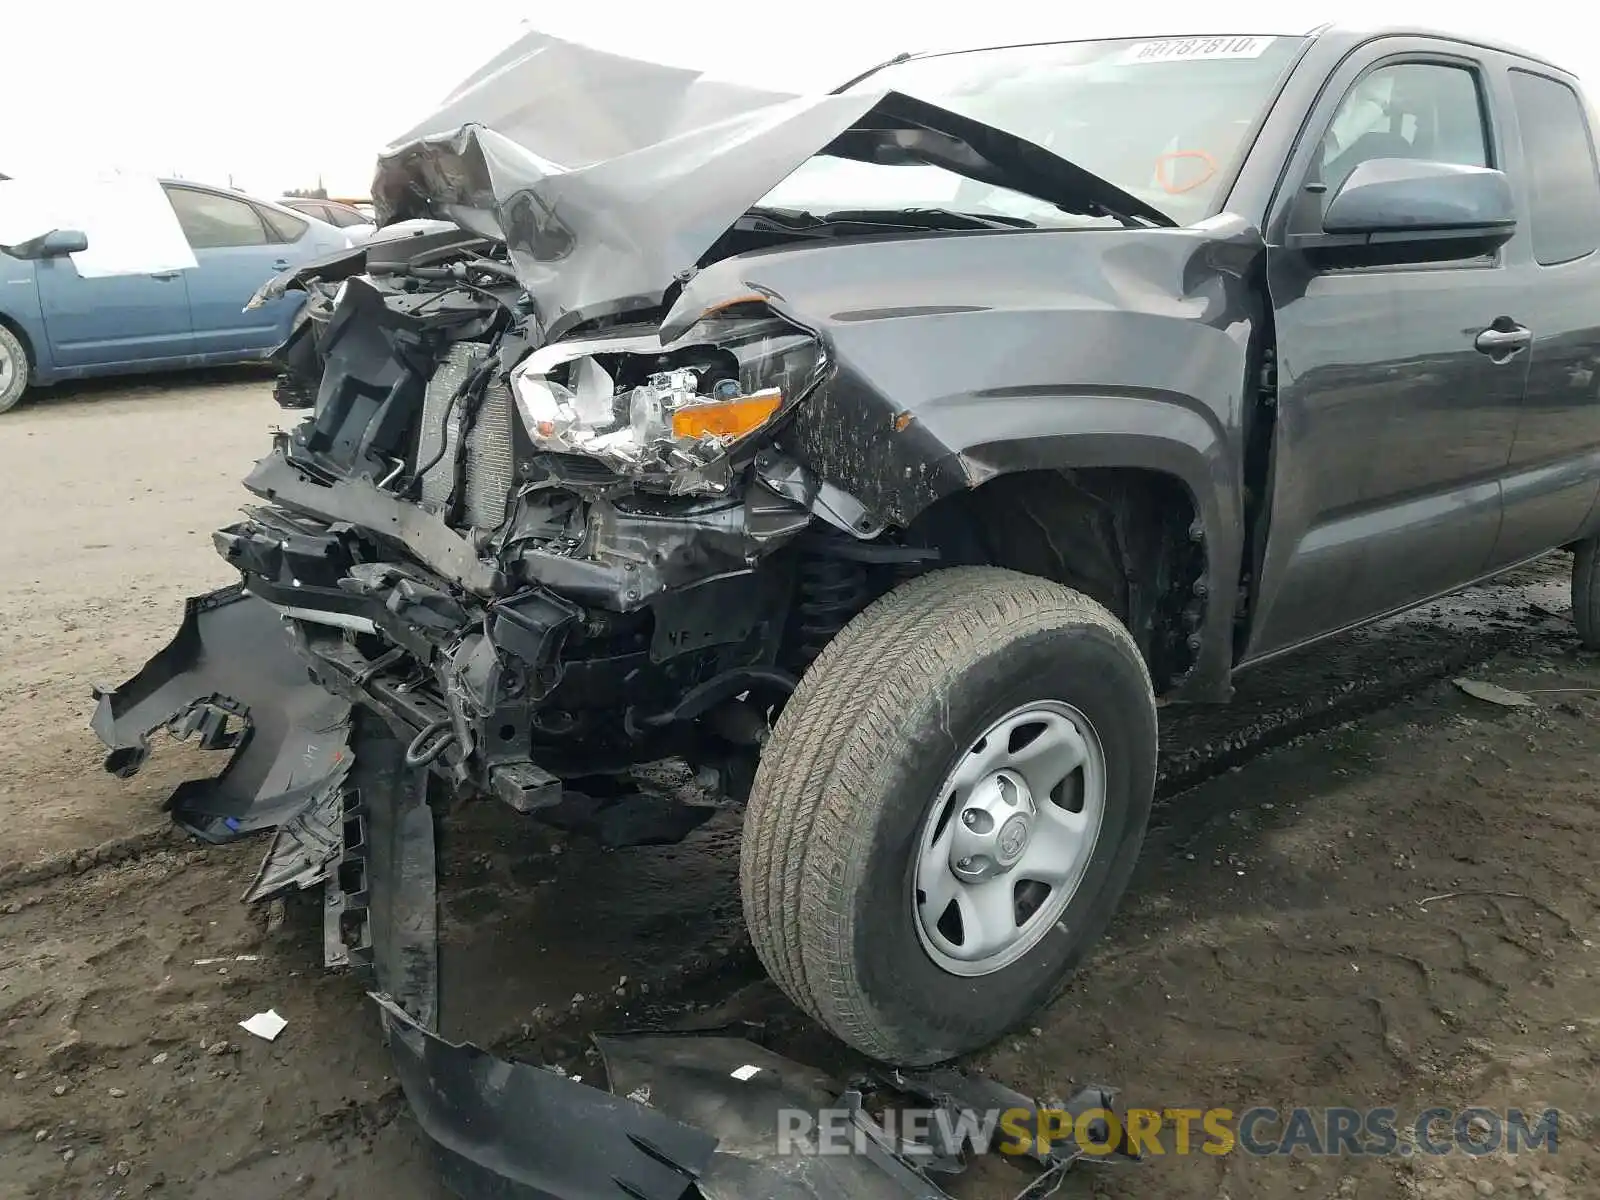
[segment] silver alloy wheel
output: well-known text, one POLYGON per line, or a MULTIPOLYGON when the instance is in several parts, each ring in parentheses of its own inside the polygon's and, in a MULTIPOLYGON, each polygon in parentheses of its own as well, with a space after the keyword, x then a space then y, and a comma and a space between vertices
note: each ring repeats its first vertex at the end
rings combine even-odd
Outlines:
POLYGON ((14 362, 12 357, 4 345, 0 345, 0 396, 4 395, 10 387, 15 377, 19 365, 14 362))
POLYGON ((1011 965, 1032 950, 1061 916, 1082 881, 1103 824, 1106 788, 1104 751, 1094 727, 1079 710, 1060 701, 1036 701, 1008 712, 975 741, 944 781, 923 824, 911 897, 920 941, 932 960, 948 973, 970 977, 987 975, 1011 965))

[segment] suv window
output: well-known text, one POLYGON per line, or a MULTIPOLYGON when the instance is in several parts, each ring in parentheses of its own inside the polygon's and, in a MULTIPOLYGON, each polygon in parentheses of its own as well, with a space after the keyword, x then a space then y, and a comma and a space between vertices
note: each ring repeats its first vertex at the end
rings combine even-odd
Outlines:
POLYGON ((246 201, 186 188, 173 187, 166 190, 186 237, 194 249, 234 247, 267 244, 267 231, 255 208, 246 201))
POLYGON ((297 241, 309 227, 307 222, 288 213, 263 207, 258 210, 272 235, 271 240, 278 243, 291 243, 297 241))
POLYGON ((1523 142, 1531 199, 1532 244, 1536 263, 1552 265, 1584 257, 1600 247, 1600 174, 1582 103, 1572 88, 1557 79, 1513 68, 1508 74, 1523 142))
POLYGON ((1471 68, 1434 63, 1398 63, 1373 70, 1353 84, 1331 122, 1321 146, 1321 179, 1332 196, 1358 164, 1375 159, 1402 158, 1429 160, 1479 167, 1491 165, 1482 101, 1476 73, 1471 68))

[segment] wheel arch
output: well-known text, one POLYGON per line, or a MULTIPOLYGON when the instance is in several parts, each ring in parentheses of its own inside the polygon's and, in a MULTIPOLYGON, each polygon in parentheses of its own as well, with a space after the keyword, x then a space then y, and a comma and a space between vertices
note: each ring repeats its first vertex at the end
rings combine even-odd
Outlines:
POLYGON ((1106 396, 1062 405, 1034 405, 1033 411, 1071 415, 1073 428, 984 441, 956 450, 942 476, 949 487, 912 513, 907 530, 961 562, 983 553, 990 562, 1069 583, 1101 601, 1128 624, 1144 652, 1159 691, 1180 699, 1221 700, 1228 698, 1235 594, 1238 586, 1243 528, 1239 491, 1225 433, 1202 405, 1148 397, 1106 396), (1094 425, 1092 414, 1115 418, 1094 425))

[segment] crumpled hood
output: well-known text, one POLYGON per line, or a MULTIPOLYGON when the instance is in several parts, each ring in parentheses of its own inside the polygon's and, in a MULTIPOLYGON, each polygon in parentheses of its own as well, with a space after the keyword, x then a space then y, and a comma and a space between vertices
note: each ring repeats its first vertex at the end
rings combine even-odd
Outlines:
POLYGON ((382 153, 372 189, 380 225, 407 218, 442 217, 506 242, 515 270, 533 297, 546 338, 555 338, 581 320, 660 305, 672 282, 688 277, 707 250, 743 213, 810 157, 822 153, 870 162, 935 164, 974 179, 1024 192, 1073 212, 1135 216, 1168 226, 1171 220, 1119 188, 1024 139, 900 92, 862 90, 818 96, 795 96, 705 78, 697 72, 621 57, 531 31, 462 83, 437 112, 382 153))

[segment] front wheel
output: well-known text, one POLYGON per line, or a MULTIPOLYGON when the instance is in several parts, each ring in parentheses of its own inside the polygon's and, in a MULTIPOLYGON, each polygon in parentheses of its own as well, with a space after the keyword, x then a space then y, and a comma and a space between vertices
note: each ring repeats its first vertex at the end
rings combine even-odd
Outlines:
POLYGON ((1148 819, 1154 783, 1157 722, 1148 672, 1130 635, 1105 608, 1077 592, 1045 580, 992 567, 934 571, 902 585, 853 619, 814 663, 784 710, 763 753, 746 813, 740 873, 745 913, 755 947, 770 975, 797 1004, 850 1045, 878 1059, 910 1066, 940 1061, 987 1045, 1049 1001, 1109 920, 1134 866, 1148 819))

